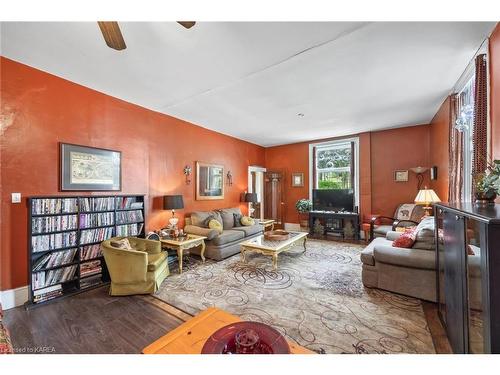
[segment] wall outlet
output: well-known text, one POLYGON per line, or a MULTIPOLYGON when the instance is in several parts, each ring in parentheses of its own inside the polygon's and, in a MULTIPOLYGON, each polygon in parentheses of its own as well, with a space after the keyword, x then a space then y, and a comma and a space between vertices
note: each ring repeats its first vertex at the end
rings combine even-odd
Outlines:
POLYGON ((12 203, 21 203, 21 193, 12 193, 11 196, 12 203))

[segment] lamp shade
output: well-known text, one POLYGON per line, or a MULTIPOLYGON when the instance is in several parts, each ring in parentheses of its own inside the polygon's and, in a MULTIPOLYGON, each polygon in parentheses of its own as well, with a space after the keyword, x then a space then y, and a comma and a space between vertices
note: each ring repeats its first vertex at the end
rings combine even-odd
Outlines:
POLYGON ((426 204, 436 203, 441 201, 440 199, 434 191, 435 190, 425 188, 420 190, 414 200, 416 204, 421 204, 428 205, 426 204))
POLYGON ((168 209, 180 209, 184 208, 183 201, 183 196, 181 195, 167 195, 163 197, 163 208, 167 210, 168 209))
POLYGON ((258 202, 257 194, 255 193, 245 193, 244 200, 245 202, 256 203, 258 202))

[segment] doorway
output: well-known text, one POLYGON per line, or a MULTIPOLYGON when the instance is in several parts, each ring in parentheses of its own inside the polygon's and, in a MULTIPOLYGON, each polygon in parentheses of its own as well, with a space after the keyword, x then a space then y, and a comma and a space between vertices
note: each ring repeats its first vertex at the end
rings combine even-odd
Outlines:
POLYGON ((279 228, 284 226, 285 202, 285 194, 284 187, 285 175, 284 171, 275 170, 273 171, 266 171, 264 174, 264 214, 266 219, 273 219, 279 228))
POLYGON ((266 171, 266 168, 255 166, 250 166, 248 169, 248 193, 256 193, 258 202, 256 203, 248 203, 249 216, 259 219, 264 219, 265 215, 264 206, 265 208, 264 195, 264 175, 266 171))

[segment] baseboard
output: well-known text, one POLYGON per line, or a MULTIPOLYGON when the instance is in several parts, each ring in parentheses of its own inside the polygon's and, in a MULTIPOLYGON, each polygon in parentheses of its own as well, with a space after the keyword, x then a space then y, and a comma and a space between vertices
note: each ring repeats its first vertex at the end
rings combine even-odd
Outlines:
POLYGON ((0 301, 3 310, 7 310, 15 307, 23 305, 24 303, 28 301, 28 286, 24 286, 17 288, 4 291, 0 291, 0 301))

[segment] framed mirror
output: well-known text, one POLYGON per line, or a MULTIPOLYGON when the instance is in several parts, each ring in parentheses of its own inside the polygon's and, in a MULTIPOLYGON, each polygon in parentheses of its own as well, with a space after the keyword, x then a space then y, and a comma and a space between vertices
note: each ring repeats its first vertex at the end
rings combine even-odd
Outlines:
POLYGON ((211 200, 224 199, 224 167, 220 165, 204 163, 202 162, 196 162, 196 200, 211 200))

